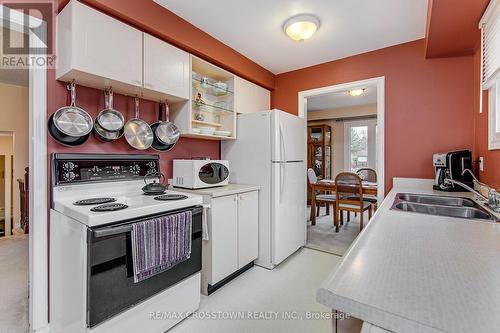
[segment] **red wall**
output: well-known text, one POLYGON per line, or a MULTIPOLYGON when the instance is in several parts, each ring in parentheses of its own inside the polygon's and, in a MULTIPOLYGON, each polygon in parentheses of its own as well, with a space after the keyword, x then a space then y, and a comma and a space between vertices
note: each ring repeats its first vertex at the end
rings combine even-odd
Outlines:
POLYGON ((483 113, 479 112, 480 99, 479 101, 480 93, 481 78, 480 65, 480 50, 477 50, 474 56, 474 67, 475 71, 474 80, 474 101, 475 105, 474 126, 474 156, 477 160, 480 156, 484 156, 484 171, 479 171, 479 177, 480 181, 485 183, 498 189, 500 189, 500 150, 488 150, 488 94, 485 90, 482 97, 483 113))
POLYGON ((393 177, 416 177, 433 178, 432 153, 464 148, 473 149, 474 129, 472 125, 474 120, 474 69, 472 56, 426 60, 424 56, 425 46, 424 40, 411 42, 294 71, 277 75, 272 100, 272 106, 297 115, 298 91, 382 76, 385 76, 385 167, 386 191, 391 190, 393 177))
POLYGON ((490 0, 428 0, 428 9, 426 31, 426 58, 435 58, 470 55, 473 55, 480 42, 480 32, 478 24, 490 0))
MULTIPOLYGON (((186 158, 204 156, 209 156, 214 159, 220 158, 219 145, 218 141, 198 140, 186 138, 181 138, 174 148, 167 152, 157 152, 151 149, 144 151, 138 151, 129 146, 123 137, 117 141, 106 143, 100 141, 92 135, 87 142, 80 146, 76 147, 66 147, 61 145, 48 134, 48 154, 57 152, 64 153, 123 153, 127 154, 146 153, 160 154, 161 171, 168 177, 172 177, 172 160, 178 158, 186 158)), ((95 119, 99 111, 103 109, 104 105, 104 99, 103 92, 99 90, 80 86, 77 86, 77 99, 76 104, 85 110, 95 119)), ((55 80, 54 71, 49 71, 48 74, 48 117, 58 109, 66 104, 67 93, 66 84, 55 80)), ((114 107, 123 113, 126 119, 133 117, 135 112, 135 107, 134 98, 120 95, 114 94, 114 107)), ((158 107, 158 103, 144 100, 141 100, 140 109, 140 117, 150 123, 156 122, 157 117, 158 107)))

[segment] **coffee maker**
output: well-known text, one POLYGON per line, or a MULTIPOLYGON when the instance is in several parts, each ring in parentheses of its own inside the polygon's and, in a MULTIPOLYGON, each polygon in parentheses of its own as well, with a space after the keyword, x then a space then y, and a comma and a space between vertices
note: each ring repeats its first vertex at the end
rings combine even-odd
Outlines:
POLYGON ((468 150, 461 150, 459 151, 453 151, 445 153, 437 153, 433 154, 433 164, 435 168, 435 182, 433 188, 436 190, 452 192, 457 191, 466 191, 461 186, 450 183, 445 183, 445 179, 447 178, 459 181, 473 188, 473 180, 471 175, 467 172, 462 174, 465 169, 472 169, 472 153, 468 150))

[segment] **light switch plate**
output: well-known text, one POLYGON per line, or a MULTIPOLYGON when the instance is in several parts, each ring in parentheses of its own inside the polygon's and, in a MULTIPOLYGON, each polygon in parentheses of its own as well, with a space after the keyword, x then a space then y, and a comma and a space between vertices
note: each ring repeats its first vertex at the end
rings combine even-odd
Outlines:
POLYGON ((479 169, 480 171, 484 171, 484 157, 480 156, 482 157, 479 157, 479 169))

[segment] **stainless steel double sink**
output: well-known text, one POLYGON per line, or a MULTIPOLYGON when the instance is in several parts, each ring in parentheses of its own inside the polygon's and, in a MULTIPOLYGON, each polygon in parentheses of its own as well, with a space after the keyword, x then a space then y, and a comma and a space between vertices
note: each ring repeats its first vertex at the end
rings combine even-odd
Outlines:
POLYGON ((473 200, 466 198, 446 196, 428 195, 422 194, 397 193, 391 209, 395 210, 439 216, 444 216, 461 218, 475 220, 486 220, 492 222, 497 222, 497 218, 484 209, 473 200))

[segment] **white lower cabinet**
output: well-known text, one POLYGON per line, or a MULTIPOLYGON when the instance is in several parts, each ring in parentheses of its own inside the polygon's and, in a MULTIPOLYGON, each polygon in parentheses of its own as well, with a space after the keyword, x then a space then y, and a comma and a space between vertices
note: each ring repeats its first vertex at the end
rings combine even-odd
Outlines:
POLYGON ((208 223, 210 232, 210 252, 208 254, 212 260, 211 275, 209 282, 213 284, 221 280, 238 269, 238 195, 224 196, 226 197, 213 198, 211 204, 211 216, 208 223))
POLYGON ((239 194, 238 203, 238 270, 258 257, 258 192, 256 191, 239 194))
POLYGON ((210 289, 240 269, 253 262, 258 256, 258 190, 216 197, 206 197, 205 202, 210 204, 208 219, 209 240, 203 242, 202 292, 207 295, 210 289))

